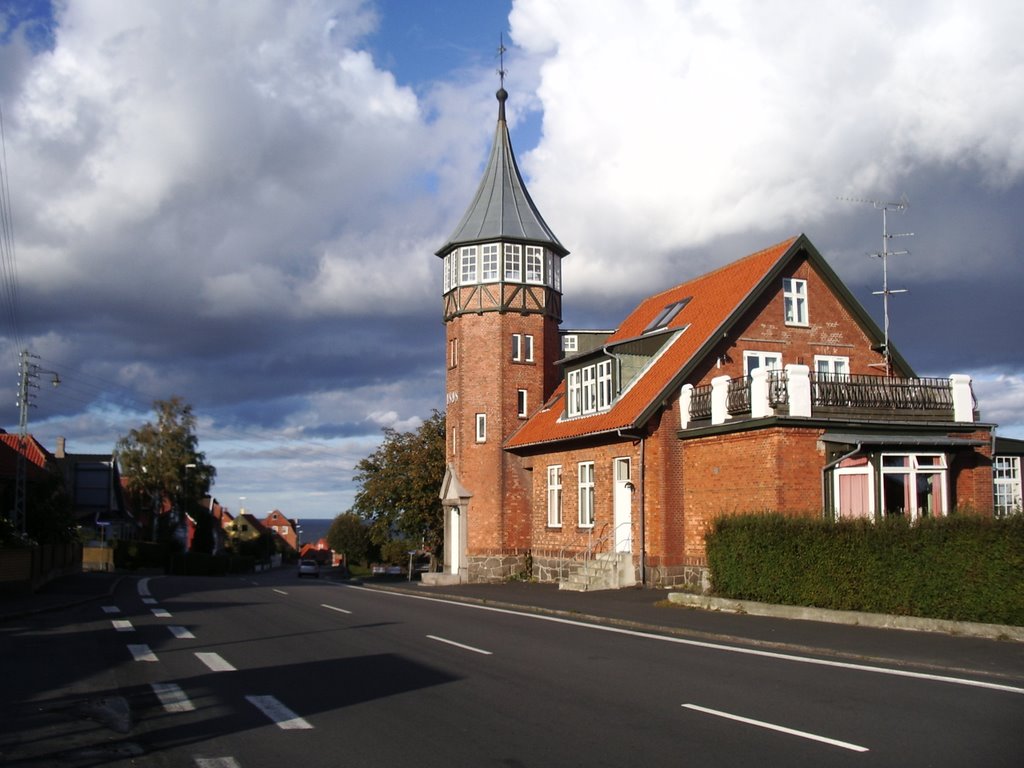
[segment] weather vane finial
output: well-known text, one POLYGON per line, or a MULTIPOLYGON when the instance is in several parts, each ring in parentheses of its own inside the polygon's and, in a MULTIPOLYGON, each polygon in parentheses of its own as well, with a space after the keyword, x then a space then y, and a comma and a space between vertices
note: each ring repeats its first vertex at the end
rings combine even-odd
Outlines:
POLYGON ((499 69, 497 70, 500 80, 500 87, 504 89, 504 78, 507 72, 504 67, 504 54, 507 50, 503 42, 503 32, 500 37, 500 42, 498 51, 499 61, 499 69))

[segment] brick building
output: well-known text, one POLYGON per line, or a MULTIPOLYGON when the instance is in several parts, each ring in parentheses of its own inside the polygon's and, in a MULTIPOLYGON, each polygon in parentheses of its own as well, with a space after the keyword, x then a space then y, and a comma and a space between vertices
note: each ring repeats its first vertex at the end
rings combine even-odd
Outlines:
POLYGON ((479 188, 459 226, 441 249, 447 349, 447 467, 440 492, 445 512, 445 571, 437 580, 498 580, 522 574, 582 589, 633 585, 703 584, 706 572, 703 536, 718 515, 767 510, 818 516, 944 515, 957 508, 992 514, 992 425, 980 423, 968 376, 920 379, 803 234, 646 298, 613 331, 561 331, 561 261, 568 254, 536 209, 517 167, 505 120, 506 92, 501 89, 495 142, 479 188))

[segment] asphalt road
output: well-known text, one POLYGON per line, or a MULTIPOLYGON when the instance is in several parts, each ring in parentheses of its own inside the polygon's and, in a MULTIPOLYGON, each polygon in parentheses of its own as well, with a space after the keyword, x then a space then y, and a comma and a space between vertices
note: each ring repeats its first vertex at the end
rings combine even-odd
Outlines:
POLYGON ((564 616, 541 615, 297 578, 286 571, 245 578, 209 579, 166 577, 124 582, 112 599, 0 626, 3 697, 0 761, 3 765, 264 767, 301 766, 740 766, 1021 766, 1024 762, 1024 681, 1011 674, 965 674, 952 642, 925 667, 866 663, 824 653, 814 654, 589 623, 564 616))

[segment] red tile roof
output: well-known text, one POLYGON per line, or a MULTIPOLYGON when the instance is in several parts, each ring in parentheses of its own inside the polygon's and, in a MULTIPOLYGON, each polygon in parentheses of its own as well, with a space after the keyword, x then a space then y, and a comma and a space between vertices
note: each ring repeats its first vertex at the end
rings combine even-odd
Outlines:
POLYGON ((780 263, 789 259, 797 250, 794 245, 805 237, 791 238, 706 274, 643 300, 605 342, 610 346, 642 336, 644 331, 666 306, 690 297, 690 301, 669 323, 665 332, 676 331, 643 373, 627 387, 608 411, 570 419, 564 417, 565 381, 560 385, 543 409, 529 419, 506 443, 507 449, 523 448, 538 444, 636 428, 649 415, 648 411, 664 399, 677 376, 706 345, 718 338, 721 329, 738 311, 780 263))
MULTIPOLYGON (((0 443, 10 450, 0 451, 0 475, 7 476, 13 476, 16 468, 17 456, 20 451, 20 437, 16 434, 0 433, 0 443)), ((33 436, 29 435, 26 438, 25 456, 29 464, 34 465, 40 469, 45 469, 49 460, 52 456, 33 436)))

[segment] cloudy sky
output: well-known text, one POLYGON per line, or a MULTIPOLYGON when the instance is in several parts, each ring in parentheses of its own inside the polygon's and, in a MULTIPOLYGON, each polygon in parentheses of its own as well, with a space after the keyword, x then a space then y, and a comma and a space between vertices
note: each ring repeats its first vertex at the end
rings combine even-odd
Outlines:
POLYGON ((4 135, 3 176, 12 225, 0 318, 0 376, 11 390, 0 426, 16 432, 17 351, 27 347, 64 380, 60 388, 39 390, 29 429, 52 450, 59 435, 73 452, 111 451, 118 437, 152 418, 152 401, 180 394, 198 414, 200 447, 219 471, 213 493, 230 508, 324 519, 347 509, 353 497, 352 467, 378 445, 384 425, 407 430, 444 403, 440 262, 434 255, 470 203, 494 134, 499 40, 504 34, 511 137, 530 190, 546 220, 571 253, 564 265, 565 327, 614 327, 637 298, 804 231, 880 323, 881 215, 870 203, 841 200, 910 201, 889 223, 910 253, 889 259, 889 288, 907 288, 890 303, 892 341, 921 375, 971 374, 982 413, 1005 436, 1024 438, 1024 337, 1019 313, 1024 274, 1024 22, 1014 1, 857 2, 603 0, 599 14, 591 0, 245 0, 0 0, 0 100, 4 135))

